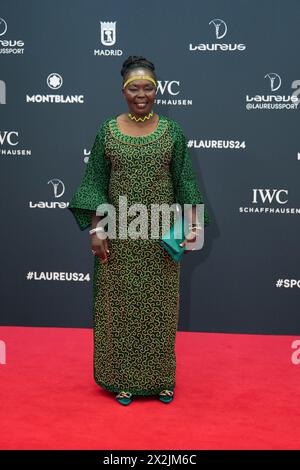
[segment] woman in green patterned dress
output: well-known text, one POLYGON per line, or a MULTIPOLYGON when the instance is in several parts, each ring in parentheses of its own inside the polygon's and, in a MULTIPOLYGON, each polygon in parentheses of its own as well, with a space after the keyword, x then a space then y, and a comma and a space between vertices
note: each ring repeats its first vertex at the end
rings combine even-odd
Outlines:
MULTIPOLYGON (((148 229, 149 238, 122 238, 118 236, 120 208, 119 196, 127 196, 127 207, 139 203, 144 205, 149 211, 152 204, 192 204, 192 209, 189 213, 190 221, 197 224, 197 214, 194 208, 196 204, 203 204, 203 198, 199 189, 187 147, 186 137, 177 122, 165 116, 155 114, 152 110, 157 89, 157 80, 153 63, 140 56, 130 56, 123 64, 121 72, 123 79, 122 91, 130 112, 106 118, 99 126, 83 178, 68 206, 82 231, 90 226, 92 252, 94 256, 93 302, 94 360, 94 379, 98 385, 116 394, 117 401, 125 405, 130 403, 134 395, 157 395, 162 402, 169 403, 174 396, 176 364, 175 343, 179 310, 179 285, 180 263, 174 261, 159 243, 159 238, 150 238, 150 229, 148 229), (105 202, 111 204, 116 210, 116 236, 104 239, 95 230, 103 216, 96 214, 97 207, 105 202)), ((211 222, 204 206, 204 226, 211 222)), ((192 227, 192 239, 197 241, 197 231, 192 227)), ((129 214, 128 223, 133 222, 129 214)))

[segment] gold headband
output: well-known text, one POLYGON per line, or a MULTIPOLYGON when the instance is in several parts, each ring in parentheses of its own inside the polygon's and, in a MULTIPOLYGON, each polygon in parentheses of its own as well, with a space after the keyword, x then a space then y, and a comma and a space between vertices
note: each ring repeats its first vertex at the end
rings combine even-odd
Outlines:
POLYGON ((123 86, 123 90, 125 88, 127 84, 134 80, 139 79, 143 79, 150 80, 156 86, 157 84, 155 80, 151 77, 146 75, 137 75, 132 77, 127 80, 126 81, 123 86))

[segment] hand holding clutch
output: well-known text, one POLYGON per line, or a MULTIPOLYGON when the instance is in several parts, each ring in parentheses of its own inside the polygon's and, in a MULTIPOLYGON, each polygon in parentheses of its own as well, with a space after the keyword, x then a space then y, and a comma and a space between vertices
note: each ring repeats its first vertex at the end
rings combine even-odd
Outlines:
MULTIPOLYGON (((181 245, 179 246, 185 246, 189 243, 191 243, 196 242, 197 238, 197 234, 199 230, 202 230, 202 227, 199 225, 201 224, 189 224, 189 227, 190 231, 186 236, 185 240, 179 244, 181 245)), ((186 249, 184 252, 185 254, 190 252, 191 251, 192 251, 196 248, 192 248, 191 250, 186 249)))
POLYGON ((199 226, 192 228, 194 224, 189 224, 187 219, 183 217, 179 217, 169 230, 161 237, 160 242, 161 246, 167 251, 174 261, 180 262, 182 256, 184 252, 188 252, 192 250, 186 250, 186 245, 190 242, 195 240, 196 236, 195 229, 199 229, 199 226), (189 233, 185 236, 185 228, 187 225, 190 229, 189 233))

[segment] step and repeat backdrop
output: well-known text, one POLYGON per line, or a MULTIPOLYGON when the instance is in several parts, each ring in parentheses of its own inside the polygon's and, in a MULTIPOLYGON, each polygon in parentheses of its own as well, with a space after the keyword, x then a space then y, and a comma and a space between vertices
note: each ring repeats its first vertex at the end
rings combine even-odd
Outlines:
POLYGON ((179 330, 192 331, 274 334, 300 334, 299 211, 300 187, 300 111, 297 106, 300 95, 299 27, 300 2, 295 0, 227 1, 153 1, 149 2, 88 0, 12 1, 0 4, 0 104, 1 206, 1 306, 0 321, 1 325, 68 327, 92 327, 92 284, 94 263, 88 230, 80 230, 68 208, 68 202, 81 180, 98 127, 105 118, 128 111, 122 92, 121 65, 129 55, 141 55, 154 62, 159 82, 154 111, 178 121, 187 136, 189 150, 211 222, 206 229, 203 249, 184 256, 181 271, 181 304, 179 330))

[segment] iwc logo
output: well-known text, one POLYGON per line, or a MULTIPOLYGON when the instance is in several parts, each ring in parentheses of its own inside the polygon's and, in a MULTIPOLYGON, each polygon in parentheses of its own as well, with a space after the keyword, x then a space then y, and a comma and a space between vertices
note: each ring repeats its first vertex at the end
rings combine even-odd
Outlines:
POLYGON ((32 152, 30 148, 22 148, 19 144, 19 130, 0 130, 0 154, 2 158, 7 157, 28 157, 32 155, 32 152))
POLYGON ((285 188, 276 188, 252 188, 252 198, 248 206, 240 206, 238 210, 240 214, 242 213, 246 215, 258 214, 265 215, 270 214, 273 216, 278 214, 279 216, 286 215, 293 216, 291 215, 299 216, 299 210, 297 206, 297 200, 295 206, 291 203, 289 203, 289 190, 285 188))
POLYGON ((158 80, 157 93, 155 100, 156 105, 179 106, 189 106, 193 104, 193 100, 185 97, 177 96, 181 94, 180 85, 180 80, 166 80, 162 81, 158 80))

